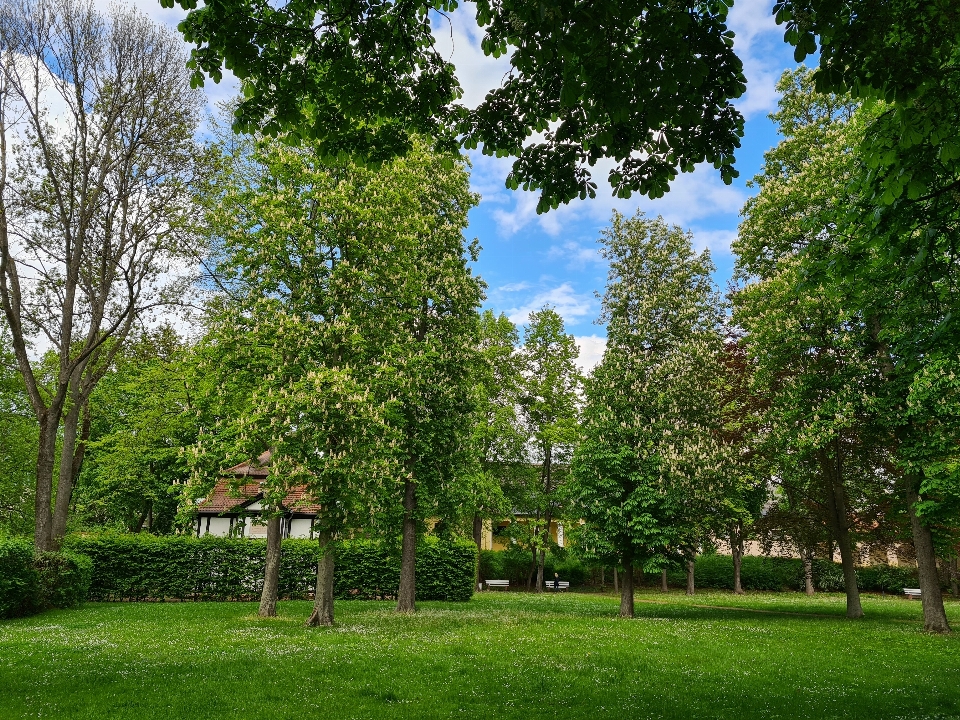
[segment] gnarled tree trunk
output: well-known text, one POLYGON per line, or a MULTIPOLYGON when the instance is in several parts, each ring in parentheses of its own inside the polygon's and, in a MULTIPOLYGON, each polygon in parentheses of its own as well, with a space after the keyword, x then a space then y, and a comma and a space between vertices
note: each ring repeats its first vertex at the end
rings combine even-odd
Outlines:
POLYGON ((275 617, 279 583, 279 574, 280 568, 282 517, 276 516, 268 518, 267 529, 267 541, 264 583, 258 613, 262 617, 275 617))
POLYGON ((332 626, 334 622, 334 580, 335 558, 331 532, 321 531, 318 535, 318 540, 320 552, 318 561, 314 608, 311 615, 306 622, 306 626, 332 626))

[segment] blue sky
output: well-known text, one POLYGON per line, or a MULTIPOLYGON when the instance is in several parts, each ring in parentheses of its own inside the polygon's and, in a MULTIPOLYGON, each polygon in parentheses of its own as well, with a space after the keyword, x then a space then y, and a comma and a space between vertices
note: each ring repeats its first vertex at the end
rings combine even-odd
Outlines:
MULTIPOLYGON (((613 198, 605 182, 606 172, 599 164, 593 175, 599 186, 597 199, 574 202, 544 215, 535 214, 537 195, 503 187, 511 160, 486 157, 478 152, 471 153, 473 189, 483 197, 470 216, 469 238, 476 237, 483 248, 476 270, 488 284, 487 308, 507 314, 515 323, 523 324, 529 312, 551 304, 564 318, 567 330, 579 339, 582 366, 590 367, 602 356, 604 329, 594 323, 600 306, 595 294, 603 290, 607 272, 597 252, 597 237, 615 209, 630 216, 639 209, 652 216, 661 215, 668 221, 693 232, 696 246, 709 248, 717 268, 715 279, 722 289, 731 275, 733 260, 729 248, 736 235, 741 205, 752 191, 745 184, 761 167, 763 153, 779 140, 767 115, 775 108, 777 97, 774 87, 783 69, 795 67, 791 49, 783 41, 783 29, 775 24, 772 14, 773 0, 737 0, 730 12, 729 25, 736 34, 735 48, 743 62, 748 81, 747 93, 736 103, 746 119, 745 135, 736 159, 740 177, 728 187, 710 165, 699 166, 694 173, 681 175, 663 198, 653 201, 637 196, 625 201, 613 198)), ((453 60, 469 107, 478 104, 487 91, 501 82, 508 60, 486 58, 480 50, 481 33, 471 18, 473 5, 467 4, 451 16, 453 23, 439 22, 436 28, 439 48, 453 60)), ((183 16, 182 10, 162 10, 157 0, 134 0, 135 4, 156 20, 174 26, 183 16)), ((219 85, 207 83, 206 92, 212 103, 234 95, 237 83, 227 80, 219 85)), ((96 0, 105 10, 110 0, 96 0)))

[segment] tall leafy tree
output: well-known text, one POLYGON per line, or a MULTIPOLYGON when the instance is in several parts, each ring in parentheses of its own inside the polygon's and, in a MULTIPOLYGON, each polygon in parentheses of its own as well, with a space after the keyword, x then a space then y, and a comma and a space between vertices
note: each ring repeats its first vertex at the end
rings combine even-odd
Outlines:
MULTIPOLYGON (((846 376, 835 386, 810 380, 809 389, 827 405, 811 397, 794 399, 795 411, 812 413, 805 430, 822 432, 808 448, 839 443, 827 452, 837 476, 843 454, 848 471, 881 484, 909 517, 924 596, 925 627, 933 631, 948 632, 936 570, 935 548, 950 545, 942 511, 948 516, 958 489, 955 476, 942 473, 956 439, 952 424, 936 422, 951 395, 944 386, 934 399, 925 380, 944 370, 938 363, 956 355, 959 341, 951 322, 955 305, 956 255, 952 250, 953 232, 935 222, 910 226, 887 221, 892 217, 908 218, 909 212, 878 208, 868 186, 873 169, 862 141, 887 107, 870 101, 858 106, 848 98, 812 93, 810 73, 802 70, 784 77, 780 89, 785 92, 777 118, 787 139, 768 155, 759 195, 747 204, 739 248, 741 268, 770 284, 753 297, 753 332, 764 347, 791 348, 795 370, 822 363, 831 383, 846 376), (927 244, 918 257, 908 249, 917 241, 927 244), (837 192, 838 181, 847 192, 837 192)), ((856 483, 863 497, 877 494, 863 482, 856 483)))
POLYGON ((521 376, 517 398, 521 419, 527 435, 527 443, 532 462, 539 469, 538 476, 526 489, 521 507, 528 516, 528 523, 516 526, 524 535, 532 554, 532 564, 536 569, 535 592, 543 592, 543 571, 546 551, 551 541, 550 531, 551 523, 564 518, 562 486, 567 478, 570 458, 578 436, 579 395, 583 378, 576 363, 580 351, 573 336, 566 333, 562 317, 552 308, 546 307, 530 315, 519 354, 521 376))
MULTIPOLYGON (((303 484, 320 509, 315 527, 321 547, 315 607, 308 624, 333 624, 334 539, 343 532, 360 528, 397 531, 389 522, 402 516, 405 578, 399 595, 414 600, 412 567, 418 519, 418 482, 433 502, 453 477, 451 467, 469 423, 464 416, 471 399, 463 384, 469 376, 480 285, 467 271, 463 235, 467 210, 474 204, 462 160, 435 155, 420 146, 406 156, 374 170, 346 161, 326 162, 315 147, 294 148, 266 138, 235 144, 220 195, 209 199, 209 223, 217 239, 217 279, 224 291, 212 315, 210 368, 244 397, 234 417, 224 420, 205 455, 215 458, 254 458, 270 450, 270 474, 262 489, 268 516, 279 517, 290 489, 303 484)), ((277 562, 269 562, 267 587, 277 562)))
POLYGON ((199 92, 190 88, 182 47, 174 35, 130 9, 115 8, 105 17, 84 0, 17 0, 5 3, 0 14, 0 246, 0 301, 10 332, 14 354, 39 426, 35 503, 35 545, 41 551, 57 546, 65 531, 73 484, 83 460, 88 399, 137 323, 156 307, 181 300, 185 291, 184 260, 196 257, 198 236, 193 231, 192 185, 203 175, 203 154, 193 138, 203 101, 199 92), (45 387, 28 348, 39 337, 57 358, 54 375, 45 387))
POLYGON ((649 221, 640 214, 628 219, 616 213, 610 227, 603 232, 601 253, 611 263, 601 318, 607 322, 608 342, 604 357, 586 384, 582 437, 573 460, 574 491, 581 514, 600 542, 623 569, 620 615, 633 617, 633 569, 639 564, 650 570, 661 568, 669 555, 695 546, 704 530, 706 509, 714 507, 723 484, 717 434, 719 399, 722 304, 710 278, 713 268, 708 252, 694 253, 691 235, 658 219, 649 221))

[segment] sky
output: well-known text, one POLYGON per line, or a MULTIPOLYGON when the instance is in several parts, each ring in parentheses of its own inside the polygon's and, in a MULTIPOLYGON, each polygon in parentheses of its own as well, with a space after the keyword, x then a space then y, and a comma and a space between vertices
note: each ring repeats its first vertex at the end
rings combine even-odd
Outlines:
MULTIPOLYGON (((709 248, 716 267, 715 281, 723 290, 732 272, 731 242, 736 236, 740 209, 752 191, 745 183, 760 170, 764 152, 777 144, 778 136, 768 114, 776 108, 775 84, 784 69, 795 67, 791 48, 783 42, 783 28, 776 25, 772 13, 773 0, 737 0, 729 13, 729 26, 735 33, 734 47, 744 64, 748 92, 735 103, 746 119, 745 135, 736 156, 740 177, 728 186, 723 184, 717 170, 704 163, 691 174, 681 174, 664 197, 652 201, 635 194, 629 201, 613 198, 602 167, 593 168, 598 190, 596 199, 573 202, 541 216, 536 213, 537 194, 503 187, 512 160, 486 157, 478 151, 469 153, 473 165, 471 186, 482 197, 478 206, 471 211, 467 239, 477 238, 483 249, 474 269, 488 285, 485 306, 522 326, 530 312, 551 305, 564 319, 567 331, 575 336, 581 349, 580 363, 587 370, 602 357, 605 333, 595 322, 607 272, 597 250, 600 231, 609 224, 613 209, 630 216, 639 210, 693 232, 696 248, 709 248)), ((472 20, 472 3, 434 24, 438 47, 456 66, 466 105, 473 107, 501 80, 507 67, 507 58, 486 58, 480 49, 481 32, 472 20)), ((134 0, 134 4, 157 21, 173 26, 185 15, 180 9, 161 9, 158 0, 134 0)), ((218 85, 208 81, 205 90, 211 103, 234 96, 238 85, 229 78, 218 85)), ((111 0, 95 0, 105 11, 111 0)))

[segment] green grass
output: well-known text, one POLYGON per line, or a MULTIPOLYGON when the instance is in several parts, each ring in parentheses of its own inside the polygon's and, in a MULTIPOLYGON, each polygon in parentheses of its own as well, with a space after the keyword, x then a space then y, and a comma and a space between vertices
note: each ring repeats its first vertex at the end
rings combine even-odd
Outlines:
MULTIPOLYGON (((415 617, 396 616, 389 602, 337 602, 338 627, 308 630, 301 625, 311 606, 304 602, 281 602, 279 619, 260 620, 252 603, 91 604, 82 608, 0 623, 0 717, 77 719, 206 718, 501 718, 561 717, 590 718, 960 718, 960 638, 931 636, 920 631, 920 603, 895 598, 865 597, 866 621, 845 621, 841 595, 753 594, 741 598, 717 591, 693 596, 641 592, 635 621, 617 619, 618 600, 610 595, 484 593, 468 603, 422 603, 415 617)), ((960 603, 949 602, 948 612, 960 631, 960 603)))

